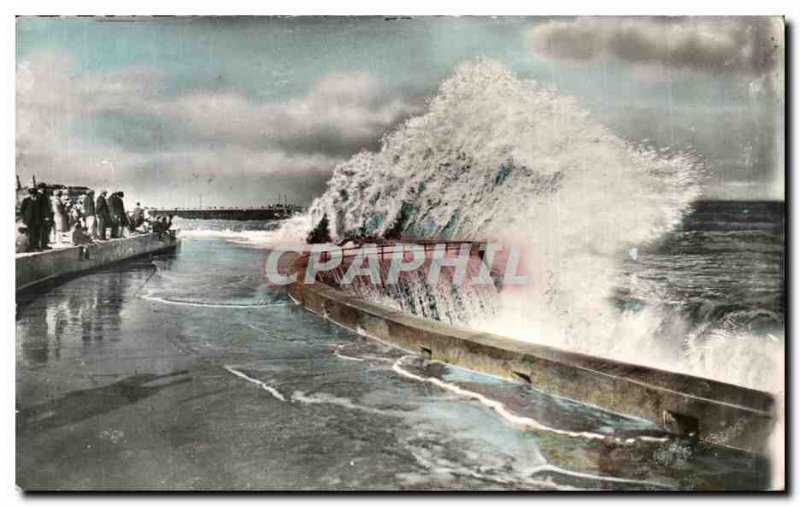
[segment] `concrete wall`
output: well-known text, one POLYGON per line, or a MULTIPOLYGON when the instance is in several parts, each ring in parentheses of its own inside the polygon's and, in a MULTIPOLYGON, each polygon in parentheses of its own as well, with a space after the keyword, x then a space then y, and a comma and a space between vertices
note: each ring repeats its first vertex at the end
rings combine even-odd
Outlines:
MULTIPOLYGON (((672 432, 712 443, 765 454, 767 439, 774 423, 774 398, 767 393, 711 380, 628 364, 460 328, 401 312, 351 296, 321 283, 307 284, 296 282, 289 286, 291 296, 312 311, 353 330, 361 330, 380 340, 413 352, 429 353, 433 359, 508 379, 529 381, 538 390, 595 405, 608 410, 649 420, 672 432)), ((303 279, 307 257, 296 257, 290 269, 303 279)))
POLYGON ((115 239, 92 245, 71 247, 17 255, 16 260, 16 289, 21 290, 46 280, 90 270, 145 254, 176 248, 177 240, 168 236, 163 240, 159 240, 155 234, 144 234, 120 239, 115 239))

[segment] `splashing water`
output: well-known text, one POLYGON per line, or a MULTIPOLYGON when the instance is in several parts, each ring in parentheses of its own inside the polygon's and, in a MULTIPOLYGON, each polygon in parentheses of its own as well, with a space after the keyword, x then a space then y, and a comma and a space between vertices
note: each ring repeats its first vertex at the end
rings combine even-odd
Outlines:
POLYGON ((702 171, 694 156, 633 147, 588 116, 574 101, 532 81, 519 80, 501 64, 483 60, 463 65, 441 88, 424 115, 412 119, 385 138, 379 153, 363 152, 337 167, 326 192, 309 210, 314 224, 327 214, 334 239, 383 235, 390 231, 425 238, 493 239, 524 246, 524 268, 534 280, 531 286, 503 290, 494 311, 468 315, 462 324, 500 334, 647 363, 654 345, 635 342, 652 334, 659 322, 643 315, 621 320, 619 313, 608 301, 620 277, 616 255, 654 239, 675 226, 698 194, 702 171), (624 327, 646 327, 644 331, 624 327))
MULTIPOLYGON (((665 307, 654 293, 638 293, 650 303, 643 308, 622 311, 611 302, 616 287, 632 282, 623 275, 620 258, 673 230, 700 194, 704 170, 695 155, 630 145, 591 117, 572 100, 529 80, 519 80, 500 63, 481 60, 462 65, 431 100, 427 114, 413 118, 385 138, 379 153, 362 152, 336 168, 325 194, 314 202, 310 210, 312 224, 327 214, 333 239, 398 234, 419 238, 493 239, 524 247, 524 269, 534 281, 529 286, 503 289, 492 309, 464 315, 460 324, 508 336, 761 388, 775 387, 771 377, 767 386, 760 372, 773 366, 774 353, 760 352, 763 362, 743 368, 741 361, 731 361, 722 347, 703 343, 703 354, 693 354, 699 346, 685 327, 683 336, 663 336, 677 329, 666 323, 665 307)), ((745 358, 756 343, 735 340, 745 358)))
POLYGON ((597 122, 573 100, 533 81, 519 79, 500 63, 480 60, 462 65, 440 88, 425 114, 412 118, 384 138, 379 152, 362 152, 336 167, 325 193, 310 206, 308 224, 316 224, 327 215, 334 241, 362 237, 393 237, 492 240, 523 247, 522 269, 533 279, 528 286, 502 288, 493 304, 465 304, 477 310, 460 313, 457 324, 520 339, 777 392, 783 388, 783 339, 755 338, 744 329, 725 324, 715 329, 696 329, 659 296, 659 287, 640 280, 623 269, 624 261, 639 261, 640 250, 676 228, 700 194, 705 171, 696 155, 633 145, 597 122), (621 308, 613 299, 620 286, 636 294, 641 304, 621 308))
POLYGON ((248 246, 257 247, 268 245, 302 243, 311 225, 310 216, 306 214, 299 214, 280 222, 276 221, 234 222, 227 220, 190 220, 175 218, 175 228, 180 229, 181 238, 195 239, 218 238, 248 246))

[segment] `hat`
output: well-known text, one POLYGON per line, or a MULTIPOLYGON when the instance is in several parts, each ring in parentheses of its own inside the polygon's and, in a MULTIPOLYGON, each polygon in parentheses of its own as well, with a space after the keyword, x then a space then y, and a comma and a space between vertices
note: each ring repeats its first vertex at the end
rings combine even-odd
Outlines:
POLYGON ((46 183, 42 182, 40 182, 39 184, 38 182, 37 188, 42 188, 42 189, 46 188, 46 183))

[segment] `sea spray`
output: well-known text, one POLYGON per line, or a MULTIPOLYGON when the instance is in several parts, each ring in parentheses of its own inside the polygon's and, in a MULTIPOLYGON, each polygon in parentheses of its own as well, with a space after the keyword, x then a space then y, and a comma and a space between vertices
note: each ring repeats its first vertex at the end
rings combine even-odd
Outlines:
POLYGON ((620 321, 620 311, 608 302, 619 280, 618 253, 649 242, 673 228, 699 194, 703 172, 695 156, 634 147, 594 120, 571 99, 530 80, 519 80, 500 63, 482 60, 462 65, 431 100, 427 114, 412 118, 384 138, 379 153, 362 152, 336 168, 324 195, 313 203, 310 212, 313 224, 327 215, 334 240, 384 235, 389 229, 414 238, 496 239, 524 247, 524 268, 534 278, 531 286, 502 290, 492 311, 464 314, 462 324, 514 337, 651 364, 659 354, 651 338, 660 323, 657 316, 638 314, 630 321, 620 321))
POLYGON ((256 247, 262 247, 266 245, 289 244, 303 243, 308 230, 311 226, 311 217, 307 214, 298 214, 281 222, 276 221, 238 222, 227 220, 188 220, 179 218, 175 219, 175 228, 179 229, 181 238, 190 239, 222 239, 241 244, 256 247))
POLYGON ((325 193, 310 207, 310 229, 326 216, 332 240, 393 236, 433 239, 495 240, 524 247, 523 266, 533 279, 531 286, 502 288, 493 304, 464 304, 479 310, 451 312, 446 320, 472 328, 639 364, 688 373, 775 392, 782 383, 783 334, 770 341, 753 335, 746 327, 701 329, 662 297, 663 287, 625 271, 624 261, 640 261, 643 249, 676 228, 700 194, 705 171, 697 155, 630 144, 598 122, 570 98, 531 80, 519 79, 500 63, 481 60, 462 65, 440 88, 425 114, 412 118, 384 138, 379 152, 362 152, 336 167, 325 193), (620 304, 616 294, 621 290, 632 294, 628 303, 620 304))

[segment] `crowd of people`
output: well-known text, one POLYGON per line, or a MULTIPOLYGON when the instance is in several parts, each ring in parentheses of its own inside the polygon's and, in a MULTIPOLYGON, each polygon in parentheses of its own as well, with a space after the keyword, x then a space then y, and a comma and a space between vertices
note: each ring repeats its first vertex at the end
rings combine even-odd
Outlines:
POLYGON ((137 202, 133 210, 126 212, 124 202, 124 192, 117 191, 110 194, 105 190, 100 192, 96 199, 94 191, 90 189, 76 200, 70 199, 67 190, 50 191, 45 183, 39 183, 36 187, 28 188, 28 193, 20 203, 19 213, 23 226, 19 230, 26 236, 22 250, 27 252, 40 251, 51 249, 51 245, 75 245, 88 244, 138 233, 156 233, 160 236, 167 232, 172 225, 172 217, 156 216, 137 202))

